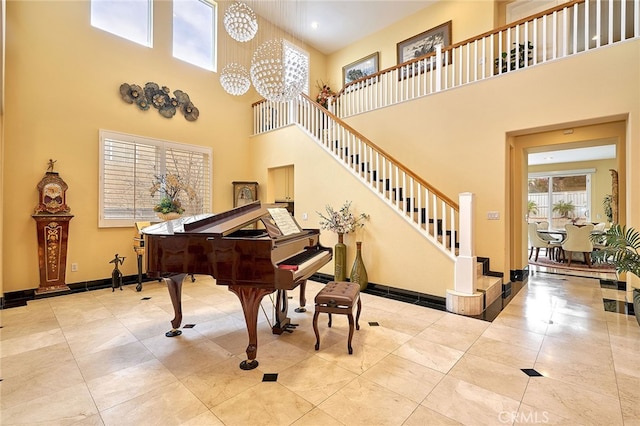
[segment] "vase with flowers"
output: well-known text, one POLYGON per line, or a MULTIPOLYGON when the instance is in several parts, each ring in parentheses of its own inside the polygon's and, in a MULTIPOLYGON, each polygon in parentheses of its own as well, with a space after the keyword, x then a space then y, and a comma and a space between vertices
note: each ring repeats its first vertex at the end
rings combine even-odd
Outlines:
POLYGON ((150 189, 150 194, 153 198, 158 192, 160 195, 160 201, 155 205, 153 209, 162 220, 170 220, 178 218, 183 214, 185 210, 182 206, 180 196, 183 192, 190 200, 196 197, 196 193, 192 186, 188 184, 178 174, 168 173, 167 174, 157 175, 150 189))
POLYGON ((354 232, 359 228, 364 227, 364 221, 369 219, 369 215, 362 213, 358 215, 354 215, 351 211, 351 201, 346 201, 337 211, 331 206, 327 205, 325 209, 327 214, 317 212, 321 219, 320 223, 321 229, 329 230, 338 234, 338 242, 334 248, 334 281, 346 281, 346 246, 344 243, 344 234, 354 232))
POLYGON ((328 109, 329 104, 329 100, 336 94, 330 87, 328 83, 321 82, 319 84, 317 81, 316 85, 319 90, 319 92, 316 98, 316 102, 326 109, 328 109))

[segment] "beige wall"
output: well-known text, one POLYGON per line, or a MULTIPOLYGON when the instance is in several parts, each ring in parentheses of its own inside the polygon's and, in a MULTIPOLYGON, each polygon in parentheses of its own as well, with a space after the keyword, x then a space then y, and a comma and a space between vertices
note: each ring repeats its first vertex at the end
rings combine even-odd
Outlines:
POLYGON ((381 70, 397 65, 397 43, 430 29, 450 20, 452 21, 452 42, 455 43, 483 33, 494 28, 494 6, 493 1, 465 1, 450 0, 438 2, 406 19, 392 25, 341 50, 329 56, 327 60, 327 74, 323 81, 329 81, 334 88, 342 88, 342 67, 375 52, 379 52, 379 66, 381 70))
MULTIPOLYGON (((317 212, 324 212, 326 204, 338 209, 346 201, 351 201, 353 211, 357 214, 364 212, 372 216, 356 234, 347 234, 344 239, 347 246, 347 272, 350 272, 355 254, 355 241, 363 241, 363 257, 370 282, 436 295, 444 296, 446 289, 453 281, 453 261, 428 242, 413 227, 409 226, 375 193, 367 189, 347 170, 322 149, 308 136, 294 125, 283 130, 272 132, 255 137, 251 141, 260 181, 267 181, 267 169, 287 164, 295 164, 295 218, 303 228, 319 228, 319 217, 317 212)), ((337 235, 329 231, 321 231, 321 244, 332 248, 337 242, 337 235)), ((333 275, 333 262, 324 267, 321 272, 333 275)))
MULTIPOLYGON (((450 197, 454 198, 463 191, 476 193, 476 255, 491 258, 492 269, 505 272, 526 267, 526 256, 510 255, 514 243, 518 254, 523 243, 510 238, 510 222, 525 217, 523 212, 513 210, 510 189, 511 182, 508 138, 512 134, 535 133, 551 129, 605 121, 618 121, 623 117, 628 117, 626 154, 628 175, 626 180, 633 183, 633 165, 639 161, 637 149, 639 108, 640 42, 634 41, 534 67, 528 70, 490 79, 395 106, 348 118, 349 124, 394 156, 450 197), (487 220, 488 211, 499 211, 501 220, 487 220), (616 68, 615 78, 607 78, 607 84, 593 84, 609 74, 616 68)), ((628 223, 638 223, 639 201, 630 188, 626 191, 628 223)))
MULTIPOLYGON (((250 139, 252 94, 237 99, 222 92, 216 76, 170 58, 169 33, 157 32, 154 49, 142 48, 90 27, 88 2, 10 2, 8 7, 6 89, 4 179, 3 276, 5 292, 38 287, 35 223, 30 216, 36 203, 36 185, 45 171, 48 158, 57 159, 57 169, 69 185, 68 202, 72 209, 69 261, 79 263, 79 272, 67 272, 68 283, 109 277, 114 252, 128 256, 122 273, 133 274, 132 228, 98 230, 98 132, 100 128, 213 147, 213 211, 222 211, 232 206, 231 181, 254 180, 267 186, 267 168, 295 163, 296 218, 305 227, 317 227, 317 210, 352 199, 357 210, 372 214, 363 236, 364 254, 370 281, 444 296, 444 289, 452 287, 452 263, 394 215, 376 195, 361 188, 357 182, 299 130, 293 128, 250 139), (201 111, 200 120, 191 124, 179 116, 167 120, 154 111, 141 112, 120 100, 117 89, 122 82, 140 82, 153 81, 188 92, 201 111)), ((504 272, 527 265, 519 235, 523 201, 512 194, 513 174, 526 176, 526 167, 519 163, 523 149, 513 145, 513 136, 596 122, 623 120, 626 124, 625 164, 628 182, 638 182, 640 122, 640 42, 632 41, 491 79, 349 119, 350 124, 452 198, 467 190, 476 194, 477 255, 490 257, 493 270, 504 272), (487 221, 487 211, 499 211, 501 220, 487 221)), ((419 14, 326 59, 312 50, 311 87, 324 74, 339 82, 342 65, 380 50, 382 68, 395 64, 395 43, 452 18, 454 42, 491 29, 494 16, 493 2, 441 2, 429 13, 419 14)), ((635 184, 625 188, 627 223, 637 226, 640 221, 640 202, 635 184)), ((171 15, 170 2, 156 2, 155 23, 168 22, 171 15)), ((323 232, 322 243, 332 247, 336 236, 323 232)), ((352 236, 349 260, 353 259, 352 236)))
MULTIPOLYGON (((3 197, 11 203, 3 211, 2 275, 5 293, 38 287, 39 281, 35 221, 30 217, 37 202, 36 186, 46 171, 49 157, 57 160, 56 169, 69 186, 67 202, 74 217, 70 224, 67 276, 68 283, 108 278, 113 265, 109 264, 115 253, 128 257, 121 269, 125 275, 136 273, 137 268, 132 247, 134 228, 98 228, 98 131, 103 129, 213 148, 213 192, 211 211, 222 211, 232 207, 232 180, 255 180, 249 153, 249 136, 252 131, 251 103, 260 98, 254 91, 240 98, 229 95, 219 85, 218 75, 172 58, 171 43, 171 29, 172 2, 157 0, 154 4, 154 48, 143 47, 90 26, 90 1, 9 1, 7 7, 6 111, 4 116, 3 197), (201 113, 198 121, 188 123, 180 113, 170 119, 160 116, 156 110, 141 111, 121 100, 118 89, 123 81, 142 85, 150 81, 187 92, 201 113), (79 265, 78 272, 70 272, 71 262, 79 265)), ((324 71, 324 56, 309 48, 312 62, 324 71)))

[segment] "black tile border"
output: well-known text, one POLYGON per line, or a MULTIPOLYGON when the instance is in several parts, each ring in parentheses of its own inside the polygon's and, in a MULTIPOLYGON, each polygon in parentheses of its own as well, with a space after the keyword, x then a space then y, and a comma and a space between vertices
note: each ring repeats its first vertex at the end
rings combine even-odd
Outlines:
MULTIPOLYGON (((364 293, 442 311, 446 311, 446 298, 374 283, 369 283, 368 287, 362 292, 364 293)), ((6 293, 2 300, 1 310, 26 305, 27 301, 35 299, 35 289, 6 293)), ((112 287, 111 279, 98 280, 67 284, 72 291, 63 294, 70 294, 112 287)), ((500 302, 500 310, 490 315, 473 316, 477 318, 492 321, 497 315, 512 298, 511 283, 503 283, 502 297, 495 300, 500 302)), ((334 275, 315 273, 308 279, 325 284, 334 280, 334 275)), ((123 277, 123 285, 138 284, 138 274, 123 277)), ((491 276, 502 277, 504 274, 489 271, 488 259, 480 258, 483 263, 483 270, 487 267, 487 275, 491 276)), ((154 281, 156 279, 148 279, 144 273, 142 282, 154 281)), ((51 297, 58 296, 54 292, 51 297)))
MULTIPOLYGON (((361 292, 389 299, 431 308, 443 311, 446 311, 446 298, 422 293, 404 289, 400 289, 370 282, 367 288, 361 292)), ((317 273, 310 277, 311 280, 325 284, 334 280, 334 276, 329 274, 317 273)))
MULTIPOLYGON (((67 294, 71 294, 113 287, 111 278, 67 284, 71 291, 58 292, 46 294, 37 298, 54 297, 67 294)), ((28 301, 36 299, 35 289, 29 289, 6 293, 0 300, 0 310, 5 309, 22 306, 26 306, 28 301)), ((133 284, 137 285, 138 281, 138 274, 123 276, 123 286, 133 284)), ((144 273, 142 282, 156 281, 154 279, 148 279, 144 273)))
POLYGON ((625 281, 611 280, 607 280, 601 279, 599 280, 601 288, 612 289, 622 291, 626 291, 627 289, 627 284, 625 281))

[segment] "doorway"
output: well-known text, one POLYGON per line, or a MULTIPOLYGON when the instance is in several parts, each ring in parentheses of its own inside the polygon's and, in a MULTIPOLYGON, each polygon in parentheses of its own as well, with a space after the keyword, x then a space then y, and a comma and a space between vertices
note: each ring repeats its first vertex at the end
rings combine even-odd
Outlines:
MULTIPOLYGON (((511 149, 510 164, 510 223, 509 262, 512 275, 518 276, 528 267, 528 252, 527 221, 529 217, 529 175, 531 171, 542 173, 554 171, 578 170, 582 173, 591 174, 590 191, 590 210, 583 219, 603 221, 604 212, 601 198, 610 193, 611 183, 611 174, 609 167, 617 173, 619 188, 618 212, 620 212, 619 223, 624 223, 626 180, 625 165, 626 121, 618 120, 604 123, 584 124, 577 126, 565 126, 555 129, 509 135, 508 140, 511 149), (609 145, 615 145, 615 158, 605 162, 594 159, 586 159, 582 161, 571 161, 561 164, 550 163, 543 166, 529 166, 529 159, 532 155, 544 156, 551 152, 566 153, 571 150, 601 147, 609 145), (597 185, 598 191, 593 190, 597 185)), ((553 201, 549 208, 553 209, 553 201)))

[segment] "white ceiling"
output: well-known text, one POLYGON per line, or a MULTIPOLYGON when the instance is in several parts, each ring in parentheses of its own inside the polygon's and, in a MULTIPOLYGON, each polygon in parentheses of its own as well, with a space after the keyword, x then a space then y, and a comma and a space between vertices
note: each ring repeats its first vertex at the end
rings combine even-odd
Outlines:
POLYGON ((296 38, 300 39, 325 54, 330 54, 347 46, 435 3, 440 0, 371 0, 367 1, 357 0, 244 0, 257 14, 293 34, 296 38), (317 22, 317 28, 312 28, 312 22, 317 22))
POLYGON ((589 161, 616 158, 616 145, 603 145, 600 146, 585 148, 570 149, 532 153, 528 154, 528 165, 536 165, 562 163, 584 161, 589 161))

